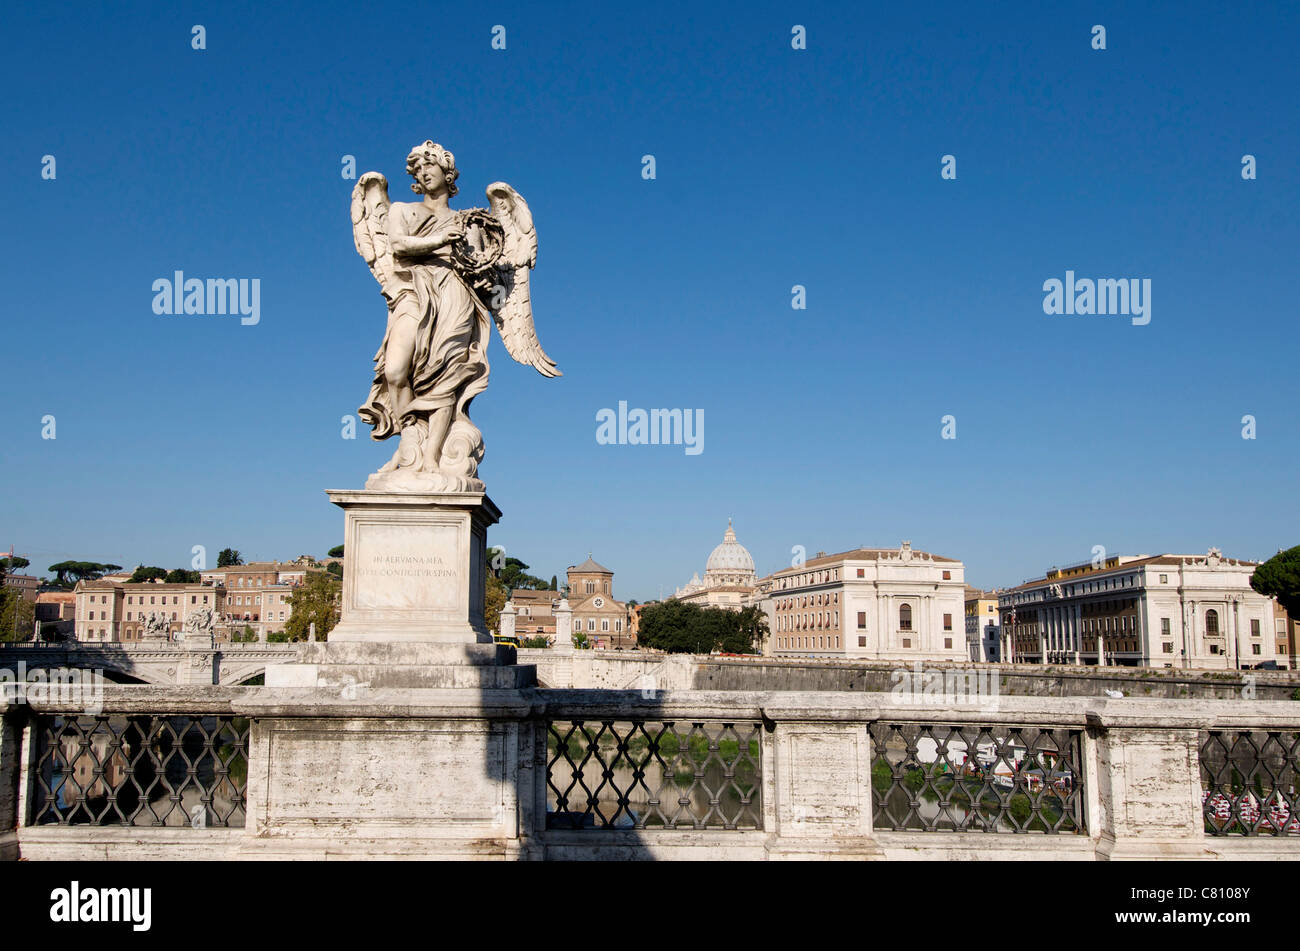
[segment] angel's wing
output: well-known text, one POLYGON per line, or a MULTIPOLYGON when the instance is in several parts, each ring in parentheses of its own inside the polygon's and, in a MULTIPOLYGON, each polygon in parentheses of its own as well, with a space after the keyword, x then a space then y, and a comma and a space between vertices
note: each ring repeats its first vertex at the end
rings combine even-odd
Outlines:
POLYGON ((387 180, 381 173, 367 172, 360 177, 353 189, 351 201, 351 213, 356 249, 368 265, 390 303, 394 298, 394 261, 388 237, 388 214, 390 205, 387 180))
POLYGON ((504 233, 503 249, 497 267, 498 287, 492 290, 490 308, 507 351, 513 359, 522 364, 531 365, 544 376, 553 377, 563 375, 542 348, 536 333, 529 291, 529 271, 535 265, 537 248, 536 234, 531 213, 524 199, 508 183, 496 182, 487 187, 487 196, 492 213, 501 225, 504 233))

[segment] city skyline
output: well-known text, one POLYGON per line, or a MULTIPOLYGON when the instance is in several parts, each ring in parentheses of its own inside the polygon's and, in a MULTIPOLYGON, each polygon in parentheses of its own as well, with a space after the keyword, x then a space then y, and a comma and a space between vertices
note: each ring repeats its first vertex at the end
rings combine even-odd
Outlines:
POLYGON ((620 598, 666 597, 700 568, 731 517, 761 576, 789 566, 793 553, 912 546, 962 561, 974 587, 1007 587, 1094 554, 1205 553, 1262 561, 1295 540, 1300 436, 1285 359, 1298 342, 1293 310, 1297 132, 1289 122, 1294 10, 1253 21, 1205 8, 1179 14, 1129 10, 873 12, 755 6, 742 18, 670 4, 637 16, 595 10, 570 18, 523 7, 439 14, 446 55, 437 75, 458 94, 430 98, 431 71, 412 48, 378 69, 341 5, 310 20, 239 4, 206 18, 206 49, 190 48, 191 13, 12 11, 3 163, 25 226, 4 232, 0 248, 23 272, 9 284, 0 547, 26 555, 37 572, 66 558, 190 568, 193 546, 240 548, 248 560, 322 555, 343 537, 325 488, 357 488, 394 447, 340 434, 365 397, 382 323, 373 281, 351 246, 345 157, 388 176, 394 201, 410 198, 399 156, 430 136, 455 152, 462 174, 453 207, 482 206, 487 182, 509 180, 531 203, 541 246, 532 297, 543 342, 566 376, 545 382, 491 341, 492 386, 471 408, 488 444, 481 474, 504 519, 487 536, 546 579, 591 554, 617 572, 620 598), (1149 322, 1044 313, 1044 283, 1070 275, 1151 281, 1149 322), (184 275, 260 281, 259 319, 155 314, 153 283, 184 275), (703 411, 703 450, 600 442, 600 417, 621 405, 703 411), (61 35, 59 46, 18 46, 20 36, 61 35), (297 77, 324 67, 332 82, 301 88, 297 77), (1108 26, 1107 50, 1089 47, 1092 23, 1108 26), (807 26, 807 49, 791 48, 791 22, 807 26), (407 78, 406 93, 381 98, 395 72, 407 78), (507 49, 493 50, 491 28, 506 23, 507 49), (1245 154, 1258 159, 1258 179, 1241 178, 1245 154), (955 155, 957 179, 941 178, 943 155, 955 155), (1223 48, 1255 51, 1248 61, 1221 57, 1223 48))

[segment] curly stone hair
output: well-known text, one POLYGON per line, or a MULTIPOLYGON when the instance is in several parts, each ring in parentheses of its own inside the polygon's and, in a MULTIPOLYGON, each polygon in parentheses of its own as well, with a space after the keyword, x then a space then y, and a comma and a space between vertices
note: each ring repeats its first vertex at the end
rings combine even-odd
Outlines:
MULTIPOLYGON (((444 171, 447 181, 449 196, 454 196, 459 192, 455 182, 459 174, 452 153, 431 140, 427 140, 410 151, 407 157, 406 164, 406 172, 415 178, 420 166, 426 162, 436 164, 444 171)), ((424 194, 423 189, 418 180, 409 187, 417 194, 424 194)))

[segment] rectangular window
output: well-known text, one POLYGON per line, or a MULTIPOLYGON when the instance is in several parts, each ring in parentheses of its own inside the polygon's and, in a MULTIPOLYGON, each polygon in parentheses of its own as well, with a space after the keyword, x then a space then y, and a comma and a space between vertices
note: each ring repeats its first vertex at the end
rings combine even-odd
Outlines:
POLYGON ((1261 655, 1261 645, 1257 644, 1252 645, 1252 654, 1257 655, 1261 655))
POLYGON ((867 647, 867 640, 865 636, 858 636, 858 647, 867 647))
POLYGON ((1163 653, 1168 654, 1173 654, 1174 646, 1172 642, 1164 642, 1162 645, 1162 649, 1163 653))
POLYGON ((858 629, 865 629, 867 625, 866 622, 866 611, 861 611, 857 613, 857 625, 858 629))
POLYGON ((951 570, 943 570, 942 575, 942 580, 951 580, 951 570))
POLYGON ((943 616, 943 629, 947 631, 952 631, 952 613, 945 613, 943 616))
POLYGON ((1171 632, 1171 618, 1165 617, 1161 619, 1161 633, 1165 636, 1169 636, 1171 632))
POLYGON ((1251 619, 1251 637, 1259 637, 1261 633, 1261 628, 1259 619, 1251 619))
POLYGON ((945 649, 952 649, 952 638, 944 638, 944 645, 945 649))
POLYGON ((857 568, 856 571, 856 578, 865 578, 865 572, 863 568, 857 568))
POLYGON ((902 638, 902 646, 905 648, 911 648, 911 642, 910 638, 902 638))
POLYGON ((1159 581, 1162 585, 1168 583, 1168 578, 1167 574, 1160 574, 1159 581))

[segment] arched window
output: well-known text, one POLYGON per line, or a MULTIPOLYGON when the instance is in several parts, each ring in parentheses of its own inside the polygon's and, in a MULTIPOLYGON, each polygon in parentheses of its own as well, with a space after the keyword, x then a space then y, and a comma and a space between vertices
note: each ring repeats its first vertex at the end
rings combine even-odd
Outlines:
POLYGON ((912 630, 912 610, 911 606, 907 604, 902 604, 899 610, 899 624, 900 630, 908 631, 912 630))
POLYGON ((1207 636, 1216 636, 1219 632, 1219 620, 1217 610, 1211 609, 1206 612, 1206 632, 1207 636))

